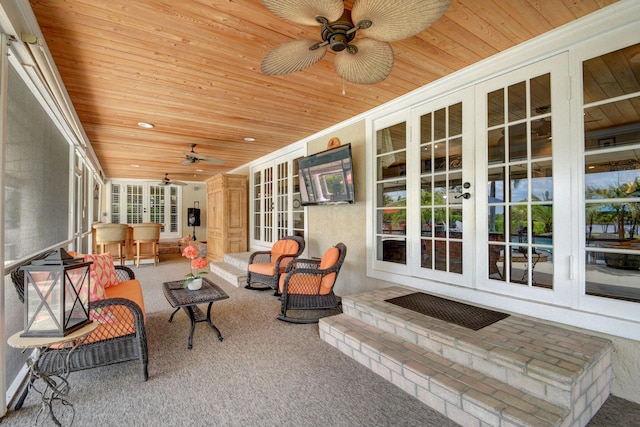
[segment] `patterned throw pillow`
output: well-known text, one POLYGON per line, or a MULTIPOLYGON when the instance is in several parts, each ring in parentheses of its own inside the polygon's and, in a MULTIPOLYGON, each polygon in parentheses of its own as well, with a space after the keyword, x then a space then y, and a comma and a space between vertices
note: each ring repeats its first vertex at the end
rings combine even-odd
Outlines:
POLYGON ((84 261, 94 261, 90 268, 92 272, 95 272, 96 276, 96 283, 102 286, 102 289, 117 285, 119 282, 116 273, 111 253, 106 253, 102 254, 84 254, 84 261))
MULTIPOLYGON (((97 275, 94 271, 90 271, 91 284, 89 290, 89 307, 91 307, 93 301, 94 302, 106 299, 106 293, 104 288, 97 279, 97 275)), ((95 308, 90 308, 89 314, 90 320, 102 323, 112 323, 118 320, 110 307, 95 308)))

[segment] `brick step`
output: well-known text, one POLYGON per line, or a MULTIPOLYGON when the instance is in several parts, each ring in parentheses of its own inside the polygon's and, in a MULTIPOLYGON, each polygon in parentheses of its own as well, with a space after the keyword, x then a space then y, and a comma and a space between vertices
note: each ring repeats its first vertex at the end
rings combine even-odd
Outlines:
POLYGON ((224 280, 236 287, 244 287, 246 284, 246 278, 247 272, 246 268, 242 269, 232 264, 225 262, 210 262, 210 269, 211 273, 215 274, 224 280))
POLYGON ((552 404, 464 366, 449 360, 437 354, 390 334, 381 334, 379 329, 344 314, 321 319, 319 328, 321 338, 408 393, 462 425, 484 425, 498 426, 502 425, 523 426, 561 426, 570 411, 566 408, 552 404))
POLYGON ((609 393, 609 381, 611 377, 611 343, 607 340, 560 327, 512 315, 494 324, 476 331, 443 321, 388 303, 384 300, 416 292, 415 288, 397 286, 342 298, 344 314, 371 327, 384 339, 392 337, 411 347, 420 349, 485 377, 558 407, 568 410, 566 425, 584 425, 600 407, 609 393))
POLYGON ((248 261, 250 256, 252 252, 242 252, 238 253, 229 253, 224 255, 223 261, 234 266, 237 268, 245 271, 245 276, 248 266, 248 261))
POLYGON ((562 426, 569 413, 568 409, 545 401, 443 357, 391 334, 383 333, 378 329, 346 314, 320 319, 320 337, 327 342, 403 390, 461 425, 524 426, 562 426))

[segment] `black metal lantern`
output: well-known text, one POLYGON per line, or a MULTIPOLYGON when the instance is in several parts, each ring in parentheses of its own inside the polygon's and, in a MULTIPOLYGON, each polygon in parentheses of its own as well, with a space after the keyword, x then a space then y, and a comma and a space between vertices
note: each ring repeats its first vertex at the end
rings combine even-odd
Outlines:
POLYGON ((63 249, 59 249, 42 260, 35 260, 29 265, 21 267, 24 272, 24 331, 21 336, 28 337, 63 337, 76 330, 90 323, 89 312, 90 266, 92 262, 86 262, 81 258, 73 258, 63 249))

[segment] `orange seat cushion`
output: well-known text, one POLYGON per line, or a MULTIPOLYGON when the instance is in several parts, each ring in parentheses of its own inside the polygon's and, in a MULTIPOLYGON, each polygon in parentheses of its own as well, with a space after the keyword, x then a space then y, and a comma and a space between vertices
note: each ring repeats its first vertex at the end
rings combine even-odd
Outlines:
POLYGON ((273 276, 275 273, 275 263, 253 263, 255 264, 250 264, 248 268, 250 272, 262 275, 269 276, 273 276))

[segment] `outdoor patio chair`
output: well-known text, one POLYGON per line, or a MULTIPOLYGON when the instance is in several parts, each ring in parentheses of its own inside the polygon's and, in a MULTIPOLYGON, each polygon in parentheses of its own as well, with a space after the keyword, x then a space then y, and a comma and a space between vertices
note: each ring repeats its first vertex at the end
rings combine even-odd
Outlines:
POLYGON ((252 253, 249 259, 247 278, 247 284, 244 288, 255 290, 265 290, 272 289, 275 291, 275 295, 279 295, 278 290, 278 285, 280 276, 285 270, 288 263, 298 257, 303 251, 305 247, 305 242, 303 238, 299 236, 286 236, 274 243, 270 251, 259 251, 252 253), (254 286, 258 283, 266 286, 254 286))
POLYGON ((305 259, 299 258, 289 263, 285 274, 281 275, 278 289, 281 293, 281 313, 277 318, 284 321, 295 323, 317 323, 320 318, 326 315, 325 310, 339 310, 341 305, 340 298, 336 296, 333 290, 339 272, 346 256, 347 249, 343 243, 339 243, 328 249, 320 260, 316 259, 305 259), (287 313, 292 310, 323 310, 320 316, 308 315, 297 317, 292 317, 287 313))

